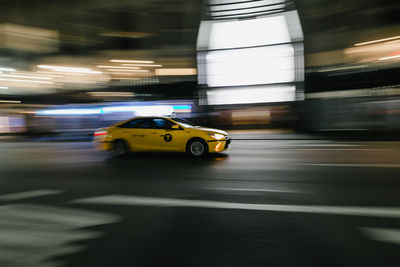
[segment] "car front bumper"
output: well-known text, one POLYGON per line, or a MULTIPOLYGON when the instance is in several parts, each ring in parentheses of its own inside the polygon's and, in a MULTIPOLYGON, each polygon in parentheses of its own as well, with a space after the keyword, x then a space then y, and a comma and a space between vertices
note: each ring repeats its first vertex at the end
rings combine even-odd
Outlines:
POLYGON ((222 152, 230 148, 231 139, 228 139, 224 140, 215 140, 207 141, 208 143, 209 149, 209 153, 215 153, 222 152))

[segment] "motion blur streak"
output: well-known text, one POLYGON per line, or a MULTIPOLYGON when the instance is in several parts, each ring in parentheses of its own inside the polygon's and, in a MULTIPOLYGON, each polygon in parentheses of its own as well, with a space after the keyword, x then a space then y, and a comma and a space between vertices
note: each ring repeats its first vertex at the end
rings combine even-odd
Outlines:
POLYGON ((394 229, 374 228, 369 228, 365 227, 360 229, 363 233, 367 235, 369 238, 377 241, 393 243, 398 245, 399 243, 400 245, 400 229, 394 229))
POLYGON ((378 59, 380 60, 386 60, 400 58, 400 55, 396 55, 397 56, 386 57, 378 59))
POLYGON ((0 71, 6 71, 13 72, 17 70, 10 68, 9 68, 0 67, 0 71))
POLYGON ((57 194, 61 193, 64 191, 56 190, 45 189, 41 189, 39 190, 35 190, 23 192, 13 193, 12 194, 0 195, 0 200, 4 201, 5 200, 9 201, 13 200, 17 200, 35 197, 42 196, 57 194))
POLYGON ((162 65, 158 64, 122 64, 122 66, 128 66, 132 67, 136 66, 141 67, 162 67, 162 65))
POLYGON ((0 78, 0 81, 5 81, 16 82, 21 83, 19 82, 26 83, 32 83, 49 84, 53 84, 53 82, 45 81, 29 80, 12 79, 6 79, 0 78))
POLYGON ((376 40, 360 43, 355 44, 355 46, 360 46, 372 44, 382 42, 390 41, 400 39, 400 36, 396 36, 392 37, 376 40))
POLYGON ((122 69, 116 68, 114 69, 107 69, 107 71, 111 71, 124 72, 124 71, 129 72, 150 72, 147 70, 140 70, 132 68, 126 69, 122 69))
POLYGON ((35 79, 44 80, 48 80, 52 79, 50 77, 46 77, 32 76, 16 75, 12 75, 0 74, 0 77, 9 77, 22 78, 35 79))
POLYGON ((129 67, 113 66, 108 66, 100 65, 95 67, 100 68, 108 68, 123 69, 140 69, 140 67, 129 67))
POLYGON ((101 109, 59 109, 57 110, 49 110, 37 111, 37 114, 40 115, 86 115, 99 114, 101 113, 101 109))
POLYGON ((103 234, 99 231, 92 231, 80 229, 80 228, 100 225, 118 222, 121 219, 113 215, 82 210, 64 208, 41 205, 11 204, 13 205, 4 205, 0 207, 0 216, 2 220, 0 227, 0 243, 2 247, 0 254, 0 262, 8 262, 9 266, 26 266, 30 265, 55 267, 60 265, 49 261, 56 256, 67 255, 71 253, 76 253, 85 249, 85 245, 74 245, 75 242, 98 238, 103 234))
POLYGON ((76 71, 81 72, 90 71, 90 69, 86 68, 69 67, 61 66, 57 66, 41 65, 36 66, 39 68, 50 69, 64 70, 69 71, 76 71))
POLYGON ((400 3, 394 0, 118 0, 56 1, 0 0, 0 267, 118 267, 122 266, 169 267, 398 267, 400 236, 400 3))
POLYGON ((154 63, 154 61, 150 61, 134 60, 119 60, 113 59, 115 60, 110 60, 111 62, 120 63, 150 63, 148 64, 154 63))
POLYGON ((168 69, 157 69, 155 70, 155 74, 161 76, 167 76, 171 75, 175 76, 184 75, 196 75, 197 73, 196 69, 190 68, 185 68, 177 69, 179 68, 173 69, 175 68, 172 68, 168 69))
POLYGON ((21 103, 21 101, 17 100, 0 100, 0 103, 21 103))

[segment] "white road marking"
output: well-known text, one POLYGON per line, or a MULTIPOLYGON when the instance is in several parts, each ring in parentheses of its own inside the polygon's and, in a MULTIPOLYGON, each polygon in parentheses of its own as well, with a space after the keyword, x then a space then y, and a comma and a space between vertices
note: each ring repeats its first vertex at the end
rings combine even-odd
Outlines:
POLYGON ((59 246, 73 242, 81 240, 98 238, 102 234, 98 232, 85 231, 81 230, 56 231, 44 228, 42 229, 33 228, 27 229, 15 228, 11 229, 7 228, 0 228, 0 247, 9 246, 21 246, 38 247, 59 246))
POLYGON ((3 262, 7 262, 9 267, 22 266, 27 266, 54 267, 65 266, 65 264, 61 264, 56 262, 49 262, 49 259, 59 256, 76 253, 86 248, 81 245, 68 245, 70 246, 56 247, 48 247, 36 249, 28 249, 25 247, 2 247, 0 254, 1 267, 4 267, 3 262))
POLYGON ((220 209, 256 210, 261 211, 283 212, 300 213, 323 214, 339 215, 362 216, 369 216, 393 218, 400 218, 400 207, 377 207, 343 206, 318 206, 270 204, 257 204, 245 203, 225 202, 202 200, 180 199, 136 196, 118 195, 109 195, 107 196, 93 197, 74 200, 72 203, 109 205, 146 206, 177 207, 209 208, 220 209))
POLYGON ((39 190, 35 190, 22 192, 15 193, 3 195, 0 195, 0 200, 9 201, 17 200, 35 197, 50 195, 59 194, 65 191, 58 190, 40 189, 39 190))
POLYGON ((400 164, 386 164, 366 163, 351 164, 339 163, 335 164, 321 163, 315 163, 317 164, 309 163, 302 163, 300 164, 296 164, 294 165, 307 166, 312 166, 331 167, 367 167, 372 168, 370 167, 377 168, 400 168, 400 164))
POLYGON ((357 144, 330 144, 324 143, 326 144, 292 144, 289 146, 298 147, 363 147, 367 145, 357 144))
POLYGON ((119 221, 121 217, 110 214, 67 208, 38 205, 14 204, 0 206, 0 260, 1 266, 37 266, 56 267, 66 265, 61 262, 55 261, 50 261, 55 257, 78 252, 85 249, 85 245, 74 243, 90 239, 97 238, 103 234, 98 231, 92 231, 80 228, 112 223, 119 221))
POLYGON ((389 151, 389 149, 381 149, 363 148, 297 148, 292 150, 303 151, 389 151))
POLYGON ((16 221, 23 220, 21 221, 27 220, 35 222, 42 222, 46 224, 55 225, 53 224, 61 225, 69 229, 111 223, 115 222, 117 220, 117 216, 106 215, 96 212, 78 210, 76 209, 55 207, 39 205, 17 204, 6 205, 0 206, 0 219, 10 219, 16 221))
POLYGON ((378 241, 392 243, 400 245, 400 229, 395 229, 375 228, 360 228, 360 231, 364 234, 369 238, 373 240, 378 241))
POLYGON ((305 148, 309 147, 310 148, 321 148, 319 149, 326 148, 358 148, 367 147, 367 145, 361 144, 316 144, 308 143, 302 144, 284 142, 286 143, 282 143, 250 143, 236 144, 234 141, 232 144, 232 148, 239 149, 246 149, 244 150, 253 149, 269 149, 267 148, 274 149, 288 149, 305 148))
POLYGON ((269 193, 267 192, 274 193, 303 193, 305 192, 296 190, 280 189, 263 189, 245 188, 210 188, 207 190, 220 191, 229 191, 248 192, 262 192, 269 193))

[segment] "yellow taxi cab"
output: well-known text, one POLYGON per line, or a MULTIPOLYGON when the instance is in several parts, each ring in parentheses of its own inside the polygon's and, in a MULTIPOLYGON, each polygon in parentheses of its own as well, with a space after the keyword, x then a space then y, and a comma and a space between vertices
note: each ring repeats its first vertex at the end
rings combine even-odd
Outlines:
POLYGON ((93 140, 94 144, 97 149, 110 151, 113 156, 121 156, 130 152, 186 152, 196 157, 203 156, 209 153, 217 153, 227 150, 231 141, 230 137, 225 131, 197 126, 187 120, 179 118, 159 117, 138 117, 118 123, 110 127, 96 131, 93 140))

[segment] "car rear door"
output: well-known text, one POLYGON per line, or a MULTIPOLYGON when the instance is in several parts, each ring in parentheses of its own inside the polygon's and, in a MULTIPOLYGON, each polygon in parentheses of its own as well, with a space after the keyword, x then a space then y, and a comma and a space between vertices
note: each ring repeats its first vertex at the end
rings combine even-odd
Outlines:
POLYGON ((130 121, 124 124, 119 126, 121 128, 119 134, 122 138, 128 142, 129 146, 132 151, 153 151, 156 145, 154 142, 156 133, 155 133, 153 125, 153 120, 150 118, 139 118, 130 121))

